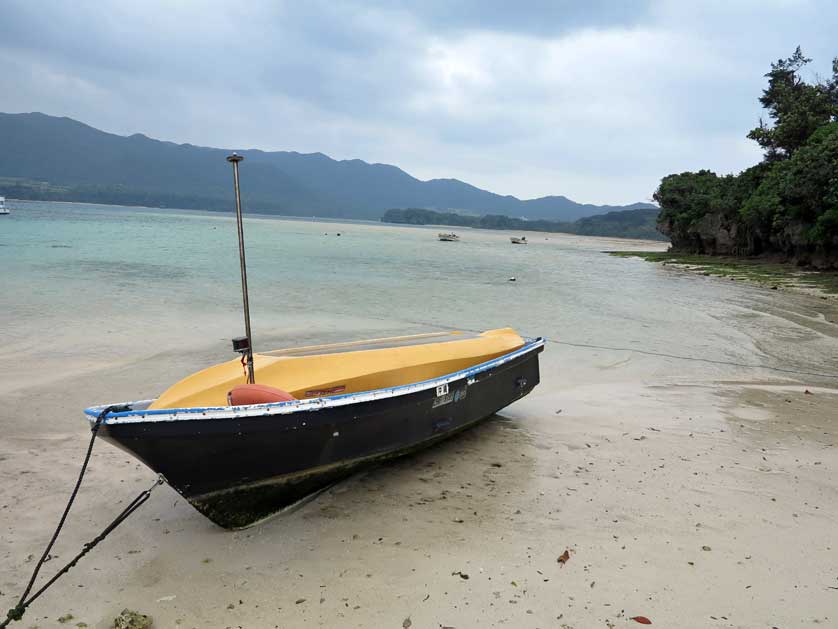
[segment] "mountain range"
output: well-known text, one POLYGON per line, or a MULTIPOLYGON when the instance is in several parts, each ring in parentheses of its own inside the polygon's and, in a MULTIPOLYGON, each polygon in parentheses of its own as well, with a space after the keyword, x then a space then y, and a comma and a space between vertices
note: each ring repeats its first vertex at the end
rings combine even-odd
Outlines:
MULTIPOLYGON (((141 134, 122 136, 101 131, 76 120, 37 113, 10 114, 0 113, 0 194, 15 198, 78 201, 218 210, 229 209, 232 199, 230 166, 224 159, 233 149, 210 148, 157 140, 141 134)), ((252 149, 236 150, 246 158, 241 173, 243 202, 249 211, 286 215, 330 217, 377 220, 388 208, 401 207, 421 208, 480 215, 498 213, 535 220, 569 221, 618 210, 656 208, 652 204, 638 203, 626 206, 601 206, 577 203, 560 195, 527 200, 495 194, 455 179, 418 180, 396 166, 353 160, 335 160, 321 153, 273 152, 252 149)))

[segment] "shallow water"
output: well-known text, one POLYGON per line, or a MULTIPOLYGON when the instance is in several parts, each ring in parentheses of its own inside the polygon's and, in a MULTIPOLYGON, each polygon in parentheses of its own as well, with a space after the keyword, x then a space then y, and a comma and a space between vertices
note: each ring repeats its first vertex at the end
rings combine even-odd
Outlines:
MULTIPOLYGON (((461 243, 437 242, 436 229, 360 223, 335 223, 250 217, 245 226, 255 347, 370 337, 442 327, 474 329, 513 326, 523 334, 567 342, 625 348, 719 361, 827 374, 838 373, 838 334, 835 323, 835 300, 772 291, 601 253, 601 249, 656 248, 661 244, 533 233, 527 246, 511 246, 506 232, 461 229, 461 243)), ((106 364, 125 364, 166 350, 210 349, 219 360, 230 356, 229 339, 242 333, 236 231, 232 215, 58 203, 9 201, 12 215, 0 219, 0 267, 3 271, 0 359, 0 392, 106 364), (38 371, 29 368, 26 356, 37 357, 38 371)), ((793 375, 709 362, 695 362, 626 352, 628 357, 652 379, 789 377, 793 375)), ((547 351, 568 382, 577 378, 574 364, 562 364, 561 345, 552 344, 547 351)), ((607 380, 609 364, 598 366, 607 380)))

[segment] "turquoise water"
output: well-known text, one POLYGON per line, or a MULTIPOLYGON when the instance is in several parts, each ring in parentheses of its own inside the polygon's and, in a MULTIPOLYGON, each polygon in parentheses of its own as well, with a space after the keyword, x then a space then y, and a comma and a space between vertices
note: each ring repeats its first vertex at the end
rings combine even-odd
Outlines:
MULTIPOLYGON (((343 224, 250 217, 245 224, 255 347, 371 337, 436 327, 478 329, 513 326, 523 334, 546 336, 555 340, 630 348, 743 363, 838 373, 838 345, 816 298, 789 295, 686 273, 637 260, 604 256, 602 249, 628 248, 631 242, 532 233, 528 246, 512 246, 505 232, 461 230, 461 243, 439 243, 435 229, 353 223, 343 224)), ((229 357, 229 339, 242 333, 237 244, 233 215, 55 203, 10 201, 12 216, 0 217, 0 266, 3 270, 0 378, 16 384, 30 376, 19 357, 33 355, 57 377, 64 371, 136 360, 165 349, 216 347, 219 358, 229 357)), ((697 370, 715 377, 743 375, 733 367, 666 361, 655 365, 655 373, 666 377, 697 370)), ((661 245, 635 243, 640 250, 661 245)))

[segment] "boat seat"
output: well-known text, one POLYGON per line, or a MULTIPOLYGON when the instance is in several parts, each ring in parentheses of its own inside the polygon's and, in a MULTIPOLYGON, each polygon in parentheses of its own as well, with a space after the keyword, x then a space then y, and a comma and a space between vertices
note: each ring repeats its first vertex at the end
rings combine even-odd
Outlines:
POLYGON ((499 357, 523 346, 525 341, 513 330, 506 328, 475 334, 456 332, 437 333, 289 349, 253 355, 255 379, 267 389, 237 391, 245 382, 240 360, 236 358, 201 370, 174 384, 149 406, 150 410, 161 409, 212 407, 228 404, 257 404, 295 399, 307 399, 362 392, 426 381, 457 372, 499 357), (238 402, 230 402, 233 393, 238 402))

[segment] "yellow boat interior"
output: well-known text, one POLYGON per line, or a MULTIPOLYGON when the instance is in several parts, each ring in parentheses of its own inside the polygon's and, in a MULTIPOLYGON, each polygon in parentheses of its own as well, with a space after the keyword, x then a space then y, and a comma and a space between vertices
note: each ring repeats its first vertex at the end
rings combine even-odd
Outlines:
MULTIPOLYGON (((253 354, 256 383, 285 391, 298 400, 367 391, 404 385, 436 378, 480 364, 518 349, 524 345, 524 339, 511 328, 502 328, 479 333, 452 331, 278 350, 253 354)), ((222 406, 228 405, 228 393, 237 385, 245 384, 247 380, 241 361, 234 359, 202 370, 183 379, 172 386, 150 405, 148 409, 165 409, 222 406)))

